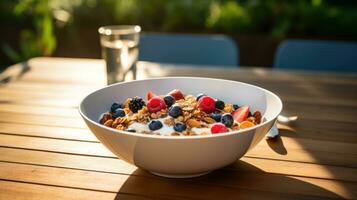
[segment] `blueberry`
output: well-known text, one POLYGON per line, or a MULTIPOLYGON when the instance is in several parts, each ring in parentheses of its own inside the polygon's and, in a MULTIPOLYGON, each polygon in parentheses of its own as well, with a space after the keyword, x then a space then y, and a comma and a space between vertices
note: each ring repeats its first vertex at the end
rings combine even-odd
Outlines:
POLYGON ((223 114, 221 120, 222 123, 227 127, 231 127, 233 124, 234 120, 231 114, 227 113, 225 114, 223 114))
POLYGON ((175 102, 175 98, 173 96, 169 95, 168 95, 164 97, 165 105, 166 103, 167 107, 171 107, 175 102))
POLYGON ((240 108, 240 106, 236 104, 233 104, 234 111, 235 110, 236 110, 240 108))
POLYGON ((205 94, 201 93, 197 95, 196 98, 197 102, 201 97, 205 96, 205 94))
POLYGON ((223 110, 225 106, 225 103, 224 102, 220 100, 216 100, 215 105, 216 109, 223 110))
POLYGON ((173 127, 175 131, 180 132, 181 132, 185 130, 186 130, 187 127, 186 126, 184 123, 178 123, 174 124, 174 127, 173 127))
POLYGON ((133 129, 128 129, 125 131, 129 132, 133 132, 133 133, 137 131, 133 129))
POLYGON ((181 107, 177 105, 173 105, 169 110, 169 115, 174 118, 176 118, 181 115, 182 115, 182 109, 181 107))
POLYGON ((114 118, 120 117, 124 117, 126 115, 125 111, 121 108, 119 108, 115 110, 112 115, 114 118))
POLYGON ((219 113, 211 113, 210 117, 214 119, 216 122, 220 122, 221 120, 222 115, 219 113))
POLYGON ((117 110, 118 108, 122 108, 122 104, 114 103, 111 105, 110 112, 112 113, 116 112, 114 111, 117 110))
POLYGON ((153 131, 156 130, 157 130, 163 127, 163 125, 160 121, 156 120, 154 120, 150 122, 149 125, 149 129, 153 131))

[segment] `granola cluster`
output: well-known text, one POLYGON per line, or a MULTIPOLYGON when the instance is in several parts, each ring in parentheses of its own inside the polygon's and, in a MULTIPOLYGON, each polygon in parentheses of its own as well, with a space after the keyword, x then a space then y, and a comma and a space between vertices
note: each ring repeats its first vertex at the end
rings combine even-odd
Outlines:
POLYGON ((262 118, 261 112, 257 111, 251 114, 248 106, 240 106, 224 102, 205 95, 200 94, 196 97, 192 95, 184 95, 180 90, 174 90, 166 95, 158 96, 151 92, 148 93, 148 101, 146 102, 140 97, 129 98, 121 104, 115 103, 111 106, 110 111, 103 114, 100 119, 100 123, 105 126, 124 131, 151 134, 179 136, 206 135, 228 132, 250 127, 260 123, 262 118))

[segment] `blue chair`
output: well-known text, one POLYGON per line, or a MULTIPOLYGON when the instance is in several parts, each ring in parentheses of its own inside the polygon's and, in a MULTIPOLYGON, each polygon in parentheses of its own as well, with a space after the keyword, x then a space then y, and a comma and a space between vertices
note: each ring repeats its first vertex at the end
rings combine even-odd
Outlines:
POLYGON ((184 64, 207 65, 216 65, 233 67, 238 65, 238 50, 233 40, 226 36, 222 35, 198 35, 176 34, 169 34, 145 33, 140 36, 139 53, 139 60, 156 62, 184 64))
POLYGON ((332 41, 289 40, 286 40, 279 46, 275 58, 274 67, 282 69, 294 69, 323 71, 346 72, 357 72, 357 43, 338 42, 332 41))

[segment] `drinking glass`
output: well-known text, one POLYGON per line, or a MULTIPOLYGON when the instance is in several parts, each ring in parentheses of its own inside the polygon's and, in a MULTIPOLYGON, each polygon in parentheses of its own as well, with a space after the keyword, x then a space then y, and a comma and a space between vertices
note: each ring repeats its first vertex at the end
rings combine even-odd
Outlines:
POLYGON ((116 82, 120 82, 125 80, 128 75, 132 74, 132 79, 135 79, 136 71, 136 63, 138 58, 139 52, 138 48, 140 35, 141 27, 136 25, 114 25, 112 26, 104 26, 99 28, 98 31, 100 35, 100 40, 102 51, 102 56, 106 62, 107 76, 107 81, 108 85, 116 82))

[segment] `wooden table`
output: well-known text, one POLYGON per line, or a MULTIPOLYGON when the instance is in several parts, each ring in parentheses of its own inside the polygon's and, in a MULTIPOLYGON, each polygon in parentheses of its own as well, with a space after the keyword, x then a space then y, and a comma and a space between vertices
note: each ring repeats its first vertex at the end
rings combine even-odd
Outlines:
MULTIPOLYGON (((201 76, 231 79, 259 85, 280 95, 284 103, 284 115, 298 115, 299 119, 292 126, 280 125, 281 138, 269 141, 263 140, 260 144, 240 160, 227 167, 202 177, 190 179, 170 179, 158 177, 118 159, 102 145, 86 127, 79 115, 77 109, 78 103, 83 96, 93 90, 103 86, 105 82, 105 70, 103 60, 50 58, 36 58, 28 61, 29 71, 0 87, 0 200, 25 199, 213 199, 306 199, 357 198, 357 75, 346 75, 273 71, 256 68, 252 69, 197 69, 150 63, 140 63, 138 73, 139 78, 150 76, 178 76, 182 75, 201 76)), ((15 71, 21 65, 17 65, 7 72, 15 71)))

